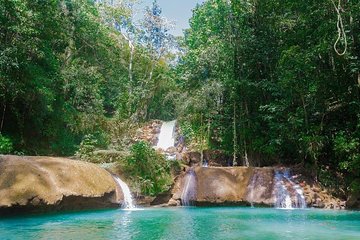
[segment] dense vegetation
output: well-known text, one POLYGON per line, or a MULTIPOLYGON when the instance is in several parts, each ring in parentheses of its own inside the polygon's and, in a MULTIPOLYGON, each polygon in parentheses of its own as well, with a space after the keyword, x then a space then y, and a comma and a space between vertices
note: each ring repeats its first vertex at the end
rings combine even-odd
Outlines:
POLYGON ((0 119, 1 142, 10 139, 16 151, 27 154, 53 154, 70 155, 74 153, 83 137, 90 135, 95 136, 99 146, 106 146, 109 142, 108 129, 113 127, 114 122, 130 119, 135 123, 162 113, 162 104, 151 104, 153 99, 163 103, 161 92, 168 88, 168 68, 167 59, 171 57, 165 47, 168 42, 167 26, 158 21, 161 12, 157 5, 145 12, 146 17, 138 27, 131 22, 132 14, 131 1, 127 4, 117 1, 64 0, 24 0, 20 1, 8 0, 0 0, 0 119), (111 6, 106 2, 114 2, 111 6), (151 12, 158 7, 157 12, 151 12))
POLYGON ((131 146, 130 155, 126 159, 124 168, 132 180, 132 185, 136 185, 136 189, 139 189, 139 192, 144 193, 148 195, 152 195, 156 196, 156 194, 161 193, 168 190, 172 183, 173 177, 171 174, 171 170, 174 169, 179 168, 176 161, 167 161, 164 155, 158 152, 154 149, 147 142, 141 141, 131 146))
POLYGON ((260 1, 244 0, 238 1, 209 0, 196 8, 190 22, 192 27, 186 32, 184 44, 187 50, 177 69, 178 82, 184 97, 178 111, 203 134, 210 131, 210 135, 202 138, 211 148, 220 148, 234 155, 235 164, 265 165, 276 164, 300 164, 311 170, 314 177, 319 177, 322 183, 347 191, 352 182, 352 188, 359 188, 360 178, 360 27, 360 3, 356 1, 341 1, 340 18, 331 0, 304 1, 282 0, 260 1), (338 23, 341 36, 334 50, 334 44, 338 37, 338 23))
MULTIPOLYGON (((181 122, 184 134, 201 149, 219 149, 232 156, 234 164, 260 166, 279 164, 298 165, 306 168, 325 185, 342 190, 345 195, 349 190, 360 189, 360 1, 340 1, 341 5, 330 0, 304 1, 282 0, 261 1, 249 0, 208 0, 196 7, 184 37, 176 39, 169 35, 169 27, 156 1, 151 8, 147 8, 141 24, 133 21, 132 1, 42 0, 0 0, 0 149, 1 153, 71 155, 77 151, 82 156, 96 147, 121 149, 129 123, 139 123, 156 118, 166 120, 177 117, 181 122)), ((133 148, 133 156, 140 154, 138 148, 133 148)), ((160 190, 148 188, 149 194, 160 190)), ((143 146, 145 152, 150 151, 143 146)))

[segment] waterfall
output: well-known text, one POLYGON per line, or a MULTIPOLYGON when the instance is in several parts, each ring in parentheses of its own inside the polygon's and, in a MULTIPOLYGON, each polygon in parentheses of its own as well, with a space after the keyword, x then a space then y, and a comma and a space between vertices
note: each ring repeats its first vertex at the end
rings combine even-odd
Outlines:
POLYGON ((204 160, 202 164, 202 167, 208 167, 209 166, 208 161, 204 160))
POLYGON ((294 203, 296 208, 306 208, 306 203, 305 198, 303 194, 303 191, 300 185, 294 183, 291 178, 289 170, 286 170, 284 174, 284 177, 288 180, 292 187, 296 195, 295 198, 295 203, 294 203))
POLYGON ((290 172, 288 168, 283 171, 275 170, 275 189, 274 187, 276 201, 275 202, 275 207, 278 208, 290 209, 295 208, 306 208, 306 203, 301 186, 297 184, 295 184, 290 176, 290 172))
POLYGON ((288 191, 284 181, 285 178, 283 172, 276 170, 275 173, 275 195, 276 199, 275 203, 275 207, 278 208, 292 209, 292 203, 289 191, 288 191))
POLYGON ((248 187, 248 195, 247 199, 249 203, 250 201, 251 207, 254 207, 253 201, 254 203, 254 194, 256 186, 256 182, 257 183, 260 176, 258 175, 256 171, 255 171, 251 179, 250 185, 248 187))
POLYGON ((176 120, 175 120, 168 122, 164 122, 161 127, 161 128, 157 145, 156 147, 159 149, 167 150, 170 147, 174 147, 175 145, 175 132, 176 120))
POLYGON ((122 208, 129 210, 135 209, 136 208, 133 202, 133 199, 129 188, 127 184, 120 179, 119 177, 115 176, 114 177, 114 178, 117 183, 121 188, 123 193, 124 199, 123 203, 122 204, 122 208))
POLYGON ((181 202, 183 206, 189 206, 191 205, 191 201, 195 200, 196 194, 196 177, 195 173, 193 169, 190 169, 187 173, 185 177, 185 182, 181 196, 181 202))

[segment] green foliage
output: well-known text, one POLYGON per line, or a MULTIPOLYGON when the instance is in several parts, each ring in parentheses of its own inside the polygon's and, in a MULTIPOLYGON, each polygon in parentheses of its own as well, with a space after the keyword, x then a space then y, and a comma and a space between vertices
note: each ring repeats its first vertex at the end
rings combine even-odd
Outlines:
MULTIPOLYGON (((78 0, 60 1, 52 0, 48 1, 32 0, 17 1, 11 0, 0 0, 0 115, 4 117, 1 131, 13 139, 16 150, 24 150, 29 154, 46 154, 73 155, 83 136, 90 134, 98 136, 106 134, 108 123, 113 119, 142 121, 149 117, 160 116, 169 118, 173 116, 173 100, 164 100, 166 93, 175 87, 173 81, 169 81, 169 68, 166 60, 168 57, 163 50, 161 56, 156 58, 151 54, 158 50, 155 45, 144 47, 140 35, 145 31, 145 27, 136 28, 131 21, 133 12, 124 0, 121 4, 109 5, 107 1, 96 1, 78 0), (132 33, 131 40, 135 50, 131 51, 128 40, 122 32, 132 33), (119 19, 130 21, 123 26, 121 20, 115 29, 113 22, 119 19), (132 70, 129 70, 130 54, 133 58, 132 70), (143 116, 137 115, 138 111, 148 112, 143 116), (119 27, 126 28, 119 32, 119 27)), ((164 50, 165 44, 162 40, 161 48, 164 50)))
POLYGON ((126 164, 125 168, 130 176, 132 176, 133 180, 139 183, 142 193, 149 195, 155 195, 162 192, 167 191, 172 183, 171 166, 170 162, 166 160, 162 154, 156 152, 148 143, 144 142, 139 142, 134 144, 131 148, 131 152, 130 156, 126 158, 126 164))
POLYGON ((11 139, 0 134, 0 154, 8 154, 12 152, 13 150, 13 145, 11 139))
POLYGON ((334 149, 336 157, 338 162, 338 166, 341 171, 345 173, 345 179, 347 186, 347 190, 354 192, 359 192, 360 186, 358 180, 360 176, 360 143, 359 138, 351 134, 347 134, 341 130, 336 136, 334 140, 334 149))
MULTIPOLYGON (((337 173, 335 169, 331 169, 327 166, 321 166, 321 167, 318 174, 318 179, 322 186, 326 187, 325 188, 330 190, 334 194, 338 196, 338 197, 342 197, 346 196, 346 191, 350 189, 346 189, 344 180, 341 174, 337 173)), ((309 165, 309 171, 313 171, 313 166, 309 165)))
POLYGON ((348 136, 346 136, 344 132, 339 132, 335 138, 334 141, 334 149, 337 155, 341 161, 339 164, 340 169, 348 171, 357 171, 360 163, 360 142, 358 138, 352 138, 348 136))
POLYGON ((84 136, 83 140, 82 140, 78 149, 75 155, 80 159, 96 163, 100 163, 103 162, 101 158, 100 160, 98 155, 96 157, 95 150, 103 148, 106 148, 108 145, 107 136, 106 134, 105 136, 103 132, 98 132, 95 134, 88 134, 84 136))
POLYGON ((186 121, 181 121, 180 124, 181 133, 185 138, 185 140, 187 144, 191 143, 191 142, 195 137, 195 132, 191 124, 192 123, 190 123, 186 121))
POLYGON ((337 36, 336 27, 337 15, 331 2, 324 0, 311 2, 284 0, 258 1, 237 1, 207 0, 196 8, 190 21, 190 29, 186 31, 182 47, 186 50, 175 70, 178 85, 182 94, 178 97, 177 113, 193 126, 201 126, 210 121, 212 145, 229 153, 235 152, 239 159, 248 155, 251 165, 294 164, 302 164, 312 169, 311 174, 315 177, 320 173, 319 179, 328 179, 343 178, 337 182, 348 185, 359 176, 359 138, 358 115, 360 111, 359 65, 360 32, 357 27, 360 21, 359 2, 342 2, 344 24, 348 42, 347 54, 339 57, 332 48, 337 36))
POLYGON ((91 159, 98 143, 98 141, 93 135, 89 134, 87 135, 85 135, 83 139, 77 152, 76 151, 76 156, 81 159, 87 161, 91 161, 91 159))

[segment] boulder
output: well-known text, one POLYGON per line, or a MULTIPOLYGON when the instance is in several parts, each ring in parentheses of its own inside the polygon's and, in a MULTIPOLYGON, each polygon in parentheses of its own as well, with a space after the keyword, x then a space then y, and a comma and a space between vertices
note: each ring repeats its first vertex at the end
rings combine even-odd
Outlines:
POLYGON ((141 195, 137 195, 135 198, 136 206, 146 207, 150 207, 152 202, 154 201, 155 197, 141 195))
POLYGON ((105 170, 94 164, 85 162, 62 158, 44 157, 30 157, 6 156, 0 155, 0 214, 29 213, 48 212, 64 210, 78 210, 89 209, 112 208, 118 207, 123 198, 121 190, 117 186, 111 174, 105 170))
POLYGON ((170 191, 162 193, 161 193, 156 196, 154 200, 149 204, 151 205, 160 205, 168 203, 171 200, 172 196, 172 195, 170 191))
POLYGON ((168 206, 171 207, 180 206, 180 201, 178 200, 170 199, 168 203, 168 206))
POLYGON ((314 204, 312 204, 312 207, 317 208, 325 208, 325 204, 322 200, 321 198, 318 198, 316 199, 314 204))
POLYGON ((188 152, 186 158, 188 159, 187 163, 188 161, 190 165, 192 165, 199 164, 201 161, 201 153, 197 152, 188 152))

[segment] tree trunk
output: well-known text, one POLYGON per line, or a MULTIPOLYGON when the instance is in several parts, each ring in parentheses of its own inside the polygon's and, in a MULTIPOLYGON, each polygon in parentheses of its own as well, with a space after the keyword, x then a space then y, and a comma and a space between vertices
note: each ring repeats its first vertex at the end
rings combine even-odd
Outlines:
MULTIPOLYGON (((65 49, 65 58, 63 62, 62 69, 64 69, 68 66, 70 65, 72 58, 74 54, 75 48, 76 48, 74 38, 75 29, 75 25, 72 23, 70 23, 71 25, 69 37, 68 45, 65 49)), ((63 11, 66 18, 69 18, 70 11, 65 1, 62 1, 61 3, 62 11, 63 11)), ((64 78, 64 86, 63 88, 64 96, 66 99, 67 93, 67 88, 69 83, 67 78, 64 78)))
POLYGON ((302 93, 301 98, 302 104, 304 113, 304 117, 306 129, 307 131, 309 128, 308 115, 305 103, 304 95, 302 93))
POLYGON ((134 51, 134 47, 132 45, 130 41, 129 40, 129 45, 131 45, 130 48, 130 54, 129 69, 129 77, 130 89, 128 90, 132 91, 131 85, 133 80, 132 70, 133 66, 133 61, 134 51))
POLYGON ((203 116, 201 113, 201 125, 200 130, 201 128, 200 133, 200 155, 201 153, 200 160, 200 165, 203 166, 204 154, 203 139, 204 138, 203 135, 204 135, 203 132, 203 116))
POLYGON ((237 152, 237 139, 235 138, 237 138, 236 134, 237 136, 236 129, 236 106, 234 101, 233 106, 233 166, 237 166, 238 165, 237 160, 236 154, 237 152))
MULTIPOLYGON (((147 117, 148 113, 148 106, 150 101, 154 94, 152 92, 148 95, 150 96, 146 98, 143 110, 144 114, 143 117, 144 121, 147 117)), ((155 67, 155 63, 152 63, 150 71, 148 83, 145 85, 151 84, 151 83, 153 76, 153 72, 155 67)))
POLYGON ((0 133, 1 135, 4 123, 5 116, 7 104, 6 105, 6 101, 4 101, 3 112, 1 122, 0 129, 0 133))
POLYGON ((247 149, 246 139, 245 141, 244 139, 244 165, 247 167, 251 166, 250 165, 248 158, 247 149))
POLYGON ((128 70, 128 75, 129 79, 128 88, 129 95, 128 104, 128 111, 130 117, 131 115, 132 98, 133 76, 132 70, 133 68, 133 61, 135 49, 134 46, 130 40, 131 39, 126 38, 125 35, 123 35, 128 41, 129 46, 130 50, 130 56, 128 70))
POLYGON ((210 144, 210 133, 211 125, 211 121, 212 120, 208 119, 207 132, 207 146, 211 145, 210 144))

